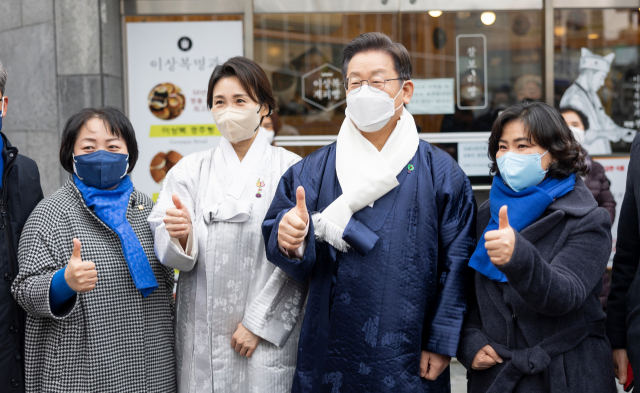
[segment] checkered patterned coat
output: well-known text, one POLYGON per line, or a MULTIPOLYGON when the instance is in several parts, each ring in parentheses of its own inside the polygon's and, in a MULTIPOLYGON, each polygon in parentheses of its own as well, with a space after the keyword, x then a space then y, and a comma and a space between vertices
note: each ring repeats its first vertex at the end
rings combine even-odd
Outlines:
POLYGON ((154 253, 153 237, 146 220, 154 204, 146 195, 134 190, 131 196, 127 217, 142 245, 154 271, 159 287, 145 299, 135 287, 123 255, 119 238, 88 208, 73 181, 69 180, 62 188, 39 204, 26 223, 21 237, 18 256, 19 273, 13 284, 12 291, 17 301, 27 312, 25 361, 27 392, 172 392, 176 391, 173 325, 173 270, 160 264, 154 253), (74 237, 81 241, 82 260, 95 262, 99 280, 94 290, 77 295, 55 314, 51 311, 49 299, 50 282, 54 273, 65 266, 71 257, 74 237))

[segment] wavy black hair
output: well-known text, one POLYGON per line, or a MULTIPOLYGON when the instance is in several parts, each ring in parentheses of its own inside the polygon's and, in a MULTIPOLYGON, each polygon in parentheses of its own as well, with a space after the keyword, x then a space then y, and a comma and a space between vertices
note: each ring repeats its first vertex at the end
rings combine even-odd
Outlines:
POLYGON ((499 174, 496 155, 499 149, 499 142, 505 126, 511 122, 518 121, 523 123, 525 130, 525 134, 529 140, 539 145, 549 152, 556 161, 552 162, 548 169, 548 176, 555 178, 563 178, 573 173, 581 176, 587 174, 587 166, 585 162, 586 153, 575 139, 559 111, 544 102, 525 101, 510 107, 503 111, 494 122, 488 144, 488 155, 491 161, 491 173, 499 174))

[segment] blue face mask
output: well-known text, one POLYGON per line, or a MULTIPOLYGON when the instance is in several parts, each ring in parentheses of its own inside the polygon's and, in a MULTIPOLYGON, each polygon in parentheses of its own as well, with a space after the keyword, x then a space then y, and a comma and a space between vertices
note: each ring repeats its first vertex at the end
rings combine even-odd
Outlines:
POLYGON ((510 152, 505 153, 504 155, 497 159, 498 168, 501 176, 505 183, 514 191, 519 192, 529 187, 537 185, 545 178, 547 171, 542 169, 541 162, 541 158, 548 153, 548 151, 541 155, 539 153, 531 154, 517 154, 510 152))
POLYGON ((74 172, 85 185, 102 190, 111 188, 117 185, 127 173, 129 165, 128 162, 129 155, 114 153, 102 150, 99 150, 95 152, 78 156, 73 155, 74 165, 74 172))

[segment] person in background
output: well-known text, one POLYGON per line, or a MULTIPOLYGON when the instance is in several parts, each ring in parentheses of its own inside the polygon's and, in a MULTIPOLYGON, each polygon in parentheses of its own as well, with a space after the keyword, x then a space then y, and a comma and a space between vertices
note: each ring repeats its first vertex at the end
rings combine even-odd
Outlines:
POLYGON ((540 101, 542 98, 542 80, 540 76, 530 74, 526 74, 518 78, 514 84, 514 88, 517 102, 520 102, 524 100, 536 101, 540 101))
POLYGON ((478 245, 468 265, 475 270, 474 288, 468 301, 469 308, 457 357, 468 371, 468 393, 484 392, 615 393, 614 372, 609 341, 605 335, 605 316, 598 298, 602 288, 601 274, 609 259, 611 244, 611 221, 606 211, 598 206, 581 178, 586 170, 581 148, 558 111, 544 103, 526 101, 505 110, 494 123, 488 146, 494 177, 489 200, 480 206, 478 213, 477 232, 478 245))
MULTIPOLYGON (((585 162, 588 168, 587 175, 583 179, 587 187, 591 192, 599 206, 607 210, 611 218, 611 223, 614 223, 616 212, 616 202, 610 190, 610 182, 606 176, 604 167, 599 163, 593 160, 591 156, 587 153, 585 157, 585 162)), ((568 107, 562 107, 559 110, 572 132, 576 141, 582 145, 585 139, 585 134, 589 127, 588 118, 580 111, 574 108, 568 107)), ((599 296, 603 309, 606 309, 608 295, 610 291, 610 281, 609 276, 605 270, 603 277, 603 289, 599 296)))
POLYGON ((487 131, 491 130, 493 124, 501 112, 505 110, 509 105, 511 87, 507 85, 503 85, 491 91, 491 103, 488 111, 477 119, 480 129, 487 131))
MULTIPOLYGON (((2 222, 0 226, 0 274, 3 278, 0 283, 0 391, 8 393, 12 392, 19 393, 24 392, 24 332, 26 321, 26 313, 16 302, 11 293, 11 285, 18 272, 17 252, 21 233, 27 219, 35 207, 43 198, 38 167, 34 161, 18 153, 18 148, 11 145, 5 134, 0 132, 0 210, 2 222)), ((2 123, 8 112, 9 98, 5 95, 7 83, 7 73, 0 61, 0 130, 2 130, 2 123)))
POLYGON ((274 139, 280 130, 281 123, 279 117, 275 111, 269 116, 265 117, 260 128, 267 138, 267 142, 271 145, 275 145, 274 139))
POLYGON ((336 142, 312 153, 284 173, 263 225, 263 233, 268 259, 300 283, 310 282, 309 296, 298 351, 298 359, 292 392, 450 392, 449 363, 457 348, 466 306, 466 266, 475 244, 475 202, 469 181, 450 155, 419 138, 414 118, 403 106, 411 101, 413 91, 411 58, 406 48, 383 33, 362 33, 344 48, 342 68, 347 92, 347 113, 336 142))
POLYGON ((180 270, 177 294, 176 343, 177 371, 179 392, 195 392, 280 393, 290 390, 296 362, 296 353, 303 309, 307 293, 306 284, 297 282, 267 260, 260 229, 282 175, 292 165, 299 161, 300 157, 284 149, 270 146, 260 125, 273 111, 275 103, 268 77, 256 62, 243 57, 234 57, 214 69, 208 84, 207 104, 223 137, 218 147, 186 156, 169 172, 149 221, 154 234, 156 254, 164 265, 180 270))
POLYGON ((612 269, 611 290, 608 298, 606 328, 608 337, 613 349, 613 359, 616 376, 621 386, 627 382, 627 369, 629 362, 636 374, 636 381, 640 373, 640 222, 639 218, 640 194, 640 136, 636 136, 632 144, 625 193, 621 208, 618 226, 618 235, 612 269))
POLYGON ((87 108, 70 117, 64 127, 60 152, 60 162, 63 168, 72 175, 63 187, 39 204, 28 219, 21 237, 18 257, 19 271, 11 289, 15 299, 27 311, 26 346, 26 392, 176 392, 175 374, 173 320, 173 302, 174 270, 163 266, 154 255, 153 238, 147 220, 153 206, 151 199, 134 188, 128 174, 135 166, 139 154, 133 127, 123 113, 114 108, 87 108))

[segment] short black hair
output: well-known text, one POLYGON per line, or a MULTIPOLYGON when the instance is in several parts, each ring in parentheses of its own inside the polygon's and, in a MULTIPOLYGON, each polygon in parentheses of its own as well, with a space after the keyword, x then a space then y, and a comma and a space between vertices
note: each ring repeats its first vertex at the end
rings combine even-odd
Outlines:
POLYGON ((124 140, 127 146, 129 158, 129 165, 128 174, 134 169, 139 154, 137 142, 134 129, 130 121, 119 109, 112 107, 102 107, 100 108, 86 108, 71 116, 67 121, 63 130, 60 151, 60 163, 65 170, 70 173, 74 173, 73 164, 73 155, 75 143, 82 128, 90 120, 94 118, 101 119, 109 132, 113 135, 124 140))
POLYGON ((568 106, 564 107, 561 107, 559 110, 561 114, 564 114, 568 112, 574 112, 580 119, 584 127, 585 131, 589 129, 589 121, 587 116, 581 111, 572 107, 568 106))
POLYGON ((587 166, 584 158, 586 153, 575 139, 559 111, 543 102, 529 101, 524 101, 504 110, 494 122, 488 144, 488 155, 492 163, 491 168, 492 173, 499 174, 496 155, 499 150, 499 142, 505 126, 513 121, 522 121, 527 137, 548 151, 557 161, 552 163, 549 168, 549 176, 555 178, 563 178, 572 173, 583 175, 587 173, 587 166))
POLYGON ((390 55, 394 62, 395 69, 399 77, 405 80, 410 80, 412 71, 412 67, 411 58, 408 51, 402 44, 393 42, 389 36, 379 32, 370 32, 362 34, 351 41, 343 50, 342 71, 343 77, 346 81, 348 64, 355 55, 359 53, 373 51, 381 51, 390 55))
POLYGON ((254 61, 245 57, 238 56, 229 59, 221 65, 218 65, 213 71, 208 84, 207 101, 208 108, 211 109, 213 105, 213 91, 216 84, 223 78, 234 76, 238 78, 242 87, 252 99, 261 105, 267 104, 271 115, 276 106, 276 101, 273 95, 270 82, 263 69, 254 61))

